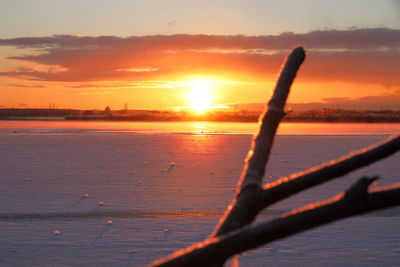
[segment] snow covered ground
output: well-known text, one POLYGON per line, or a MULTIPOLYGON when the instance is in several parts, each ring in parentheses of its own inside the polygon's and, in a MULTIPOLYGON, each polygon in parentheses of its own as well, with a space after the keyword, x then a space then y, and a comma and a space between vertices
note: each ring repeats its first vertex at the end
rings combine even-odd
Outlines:
MULTIPOLYGON (((120 131, 89 132, 73 131, 14 131, 2 129, 0 136, 0 266, 139 266, 147 264, 174 251, 206 238, 210 233, 232 197, 244 158, 248 150, 251 136, 246 134, 225 134, 161 133, 151 134, 120 131)), ((242 266, 286 266, 294 264, 302 266, 400 266, 400 209, 393 208, 381 212, 348 219, 312 230, 262 247, 241 257, 242 266)), ((387 135, 282 135, 277 137, 266 175, 266 182, 304 169, 385 139, 387 135)), ((344 177, 302 193, 271 207, 260 216, 258 220, 266 220, 294 208, 313 202, 329 198, 344 190, 360 176, 380 174, 379 186, 399 182, 399 171, 400 153, 380 162, 344 177)))

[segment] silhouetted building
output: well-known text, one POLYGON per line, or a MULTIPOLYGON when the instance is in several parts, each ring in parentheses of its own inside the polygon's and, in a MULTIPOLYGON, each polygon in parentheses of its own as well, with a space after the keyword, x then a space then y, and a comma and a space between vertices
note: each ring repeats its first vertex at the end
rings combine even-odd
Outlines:
POLYGON ((111 110, 109 107, 110 106, 106 106, 105 110, 104 111, 105 115, 112 115, 111 110))

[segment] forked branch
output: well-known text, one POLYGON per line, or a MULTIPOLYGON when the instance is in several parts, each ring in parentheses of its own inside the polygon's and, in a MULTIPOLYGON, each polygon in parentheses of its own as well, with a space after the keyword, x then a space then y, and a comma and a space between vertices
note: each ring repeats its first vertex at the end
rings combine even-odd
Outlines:
POLYGON ((195 244, 187 248, 177 252, 169 257, 156 262, 152 266, 172 266, 176 267, 183 266, 213 266, 212 263, 216 263, 223 262, 230 257, 237 254, 260 246, 285 237, 341 219, 397 205, 400 205, 400 185, 394 185, 389 188, 375 190, 368 192, 368 188, 371 183, 377 179, 376 177, 371 178, 363 177, 347 191, 338 195, 332 199, 319 203, 313 204, 297 210, 294 210, 274 220, 262 223, 255 226, 247 226, 223 236, 211 238, 201 243, 195 244))
POLYGON ((253 226, 249 226, 254 220, 258 213, 268 206, 308 188, 342 176, 386 157, 400 150, 400 136, 391 138, 384 142, 358 151, 321 165, 262 186, 262 181, 271 150, 276 131, 284 115, 284 107, 292 83, 300 66, 304 60, 305 53, 302 47, 295 48, 287 59, 279 78, 266 112, 262 116, 259 132, 254 138, 237 186, 236 194, 211 236, 202 243, 198 243, 175 253, 168 257, 155 262, 150 266, 222 266, 229 257, 242 252, 303 231, 347 217, 396 205, 400 205, 400 185, 394 185, 389 188, 368 192, 368 186, 378 178, 362 178, 346 192, 341 194, 330 200, 320 203, 312 204, 299 210, 295 210, 274 220, 253 226))

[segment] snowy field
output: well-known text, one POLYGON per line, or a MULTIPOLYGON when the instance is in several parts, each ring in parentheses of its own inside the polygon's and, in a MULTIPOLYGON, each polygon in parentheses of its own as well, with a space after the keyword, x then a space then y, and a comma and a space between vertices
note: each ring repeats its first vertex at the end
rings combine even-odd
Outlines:
MULTIPOLYGON (((21 121, 11 125, 0 121, 0 266, 142 266, 207 237, 211 232, 232 197, 251 138, 250 134, 228 134, 224 131, 210 133, 206 129, 177 133, 134 131, 102 129, 97 131, 79 129, 75 126, 67 129, 46 127, 24 128, 21 121)), ((241 266, 288 266, 296 264, 302 266, 400 266, 400 208, 393 208, 384 211, 348 219, 325 226, 264 246, 241 257, 241 266)), ((270 181, 284 175, 299 171, 349 152, 378 142, 388 137, 385 133, 398 133, 398 125, 377 134, 347 132, 343 135, 316 134, 281 135, 277 137, 265 179, 270 181)), ((263 221, 300 206, 329 198, 344 190, 360 176, 380 174, 382 178, 377 185, 386 185, 400 181, 399 172, 400 153, 362 170, 302 193, 269 208, 257 220, 263 221)))

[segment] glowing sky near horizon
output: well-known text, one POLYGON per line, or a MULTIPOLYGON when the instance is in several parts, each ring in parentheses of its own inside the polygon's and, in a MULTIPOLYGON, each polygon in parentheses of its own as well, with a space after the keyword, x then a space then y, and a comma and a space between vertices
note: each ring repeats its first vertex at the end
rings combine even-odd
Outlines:
POLYGON ((310 52, 288 101, 295 103, 321 102, 346 103, 353 101, 386 104, 392 108, 400 97, 400 84, 395 69, 399 69, 400 47, 399 35, 400 25, 400 1, 392 0, 318 0, 298 1, 294 0, 268 1, 211 0, 195 1, 165 0, 132 1, 124 0, 109 1, 103 0, 0 0, 0 91, 4 97, 0 101, 0 107, 47 107, 50 102, 61 108, 102 108, 107 105, 121 109, 125 103, 129 103, 129 108, 164 108, 188 105, 185 97, 190 89, 187 85, 194 80, 212 81, 215 85, 212 92, 214 103, 236 103, 263 102, 270 93, 281 61, 291 46, 299 42, 310 52), (185 34, 180 39, 172 38, 173 34, 185 34), (207 39, 197 34, 206 34, 216 37, 207 39), (283 32, 292 32, 294 36, 284 36, 283 32), (37 37, 34 41, 20 38, 37 37), (164 39, 153 37, 157 35, 164 35, 164 39), (261 42, 256 36, 265 36, 261 42), (102 39, 97 36, 110 36, 102 39))

